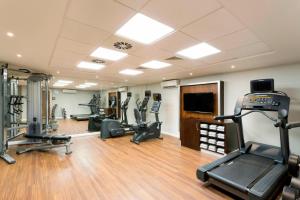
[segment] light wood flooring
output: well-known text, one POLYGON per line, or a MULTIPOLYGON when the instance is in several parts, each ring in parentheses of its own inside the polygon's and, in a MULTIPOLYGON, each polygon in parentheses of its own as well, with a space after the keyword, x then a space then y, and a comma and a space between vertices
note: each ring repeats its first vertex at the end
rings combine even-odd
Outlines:
MULTIPOLYGON (((73 138, 72 151, 74 152, 70 155, 64 155, 65 149, 57 149, 53 151, 45 152, 35 152, 19 155, 15 155, 13 146, 8 152, 18 161, 13 165, 8 165, 4 161, 0 160, 0 199, 8 200, 13 199, 46 200, 50 199, 65 200, 83 199, 120 200, 124 199, 137 200, 161 200, 168 199, 172 200, 181 199, 189 200, 222 199, 233 199, 211 187, 207 187, 197 180, 195 173, 198 166, 210 162, 217 158, 212 155, 186 148, 180 146, 180 141, 176 138, 168 136, 164 136, 164 140, 152 140, 137 145, 129 142, 130 136, 118 138, 110 139, 103 141, 96 136, 87 136, 83 137, 73 138)), ((77 129, 74 122, 70 122, 72 129, 77 129)))

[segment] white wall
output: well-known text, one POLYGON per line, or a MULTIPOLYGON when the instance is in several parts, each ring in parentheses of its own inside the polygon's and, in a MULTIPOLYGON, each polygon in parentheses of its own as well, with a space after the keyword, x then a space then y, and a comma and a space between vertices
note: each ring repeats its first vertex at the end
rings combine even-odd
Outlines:
MULTIPOLYGON (((181 85, 195 83, 219 80, 223 80, 225 85, 224 88, 224 114, 232 114, 237 98, 250 91, 249 81, 253 79, 268 78, 275 78, 275 89, 286 92, 291 97, 291 101, 289 121, 300 121, 300 64, 296 64, 294 65, 287 65, 241 72, 222 74, 216 75, 183 80, 181 81, 181 85)), ((129 90, 133 93, 133 97, 129 105, 128 114, 129 122, 134 123, 133 107, 134 109, 136 96, 143 98, 145 90, 149 89, 153 92, 160 92, 162 95, 162 105, 160 111, 160 118, 163 123, 161 130, 179 138, 179 92, 178 88, 166 89, 161 89, 159 84, 153 84, 144 86, 130 87, 129 90)), ((273 127, 272 122, 259 114, 255 114, 244 118, 245 141, 251 140, 279 146, 279 134, 277 129, 273 127)), ((290 143, 292 151, 300 154, 300 127, 299 129, 295 129, 290 132, 290 143)), ((153 121, 152 115, 149 119, 153 121)), ((152 104, 149 101, 149 106, 152 104)))
POLYGON ((52 110, 52 105, 57 104, 58 104, 58 106, 56 110, 56 117, 58 118, 62 118, 62 111, 61 113, 62 107, 66 109, 67 116, 68 118, 73 114, 89 114, 90 112, 90 108, 86 106, 80 106, 77 104, 88 104, 91 99, 96 92, 94 91, 85 91, 77 90, 77 93, 73 94, 64 93, 63 94, 62 89, 52 89, 52 97, 51 108, 52 110))

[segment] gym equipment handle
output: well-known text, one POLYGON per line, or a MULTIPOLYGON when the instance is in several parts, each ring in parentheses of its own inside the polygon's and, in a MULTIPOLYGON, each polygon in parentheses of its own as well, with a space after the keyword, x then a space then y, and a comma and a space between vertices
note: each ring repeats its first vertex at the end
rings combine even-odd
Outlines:
POLYGON ((290 123, 286 125, 286 128, 289 129, 300 127, 300 122, 295 122, 297 123, 290 123))
POLYGON ((218 120, 222 120, 229 119, 233 119, 237 116, 233 115, 228 115, 226 116, 217 116, 213 119, 218 120))

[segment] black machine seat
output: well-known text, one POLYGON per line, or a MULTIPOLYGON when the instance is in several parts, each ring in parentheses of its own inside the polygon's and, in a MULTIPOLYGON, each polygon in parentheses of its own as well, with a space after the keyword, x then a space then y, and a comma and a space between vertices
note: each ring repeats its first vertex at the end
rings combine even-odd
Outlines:
POLYGON ((71 140, 71 136, 65 135, 50 135, 46 134, 42 135, 26 134, 24 136, 29 139, 32 139, 41 140, 38 142, 30 145, 32 145, 31 147, 19 148, 18 148, 16 153, 19 154, 20 154, 32 151, 43 151, 48 150, 59 147, 65 147, 66 149, 66 154, 71 154, 72 152, 70 149, 70 145, 72 144, 71 140))
POLYGON ((63 135, 34 135, 26 134, 23 136, 30 139, 34 139, 49 140, 54 140, 65 141, 69 141, 71 140, 71 136, 63 135))
POLYGON ((223 182, 242 191, 246 192, 250 188, 275 165, 275 162, 271 159, 249 154, 244 154, 228 162, 213 170, 208 172, 208 174, 210 177, 223 182))

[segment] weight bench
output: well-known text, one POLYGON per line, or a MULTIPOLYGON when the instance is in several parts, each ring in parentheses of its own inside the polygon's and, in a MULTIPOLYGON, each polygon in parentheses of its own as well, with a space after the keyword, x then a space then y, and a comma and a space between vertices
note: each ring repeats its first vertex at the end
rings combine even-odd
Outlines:
POLYGON ((70 154, 73 152, 70 150, 71 140, 71 136, 63 135, 46 135, 48 134, 42 135, 33 135, 25 134, 24 137, 34 140, 40 140, 40 143, 34 143, 30 145, 34 145, 33 146, 26 148, 19 148, 16 153, 19 154, 25 153, 31 151, 38 151, 49 150, 53 148, 64 147, 66 147, 66 153, 64 154, 70 154))

